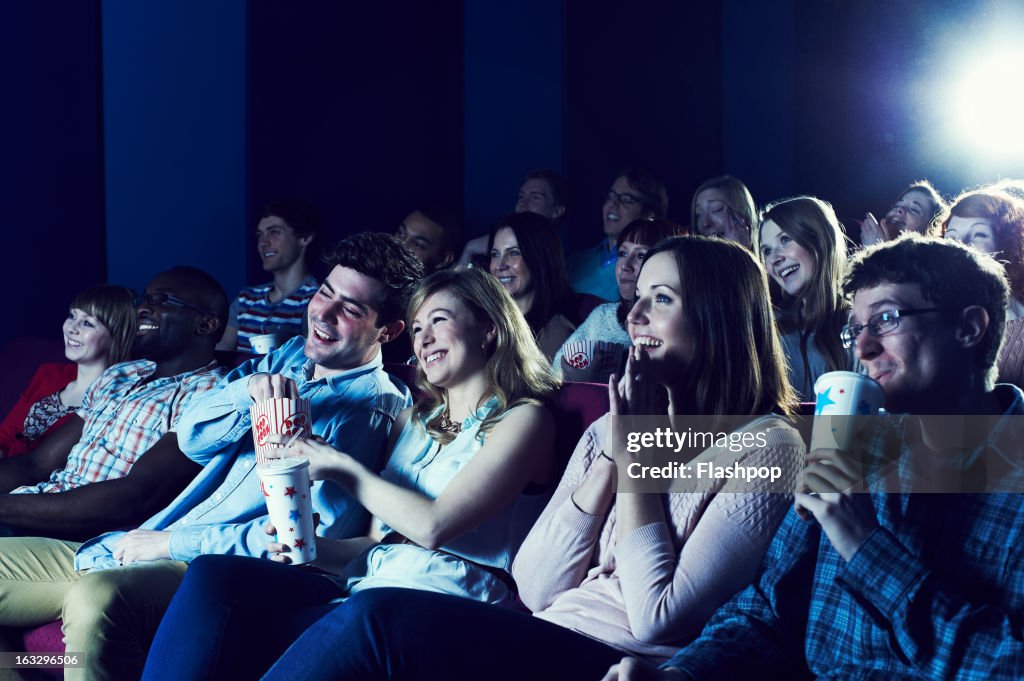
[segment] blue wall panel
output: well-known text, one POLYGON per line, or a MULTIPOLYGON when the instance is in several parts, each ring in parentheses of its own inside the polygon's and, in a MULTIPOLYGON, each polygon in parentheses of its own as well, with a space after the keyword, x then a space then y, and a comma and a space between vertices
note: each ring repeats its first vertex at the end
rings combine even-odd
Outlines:
POLYGON ((246 221, 246 4, 241 0, 154 0, 150 1, 108 0, 102 6, 107 238, 110 280, 141 288, 157 272, 178 264, 197 266, 216 276, 231 296, 243 284, 248 228, 246 221))

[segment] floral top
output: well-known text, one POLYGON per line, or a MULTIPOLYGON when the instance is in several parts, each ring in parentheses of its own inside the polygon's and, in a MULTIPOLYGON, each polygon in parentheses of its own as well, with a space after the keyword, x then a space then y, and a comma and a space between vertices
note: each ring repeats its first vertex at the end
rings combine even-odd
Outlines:
POLYGON ((77 412, 78 407, 68 406, 62 403, 60 399, 60 390, 43 398, 32 405, 26 417, 24 426, 21 436, 28 440, 34 440, 40 437, 54 424, 63 417, 77 412))

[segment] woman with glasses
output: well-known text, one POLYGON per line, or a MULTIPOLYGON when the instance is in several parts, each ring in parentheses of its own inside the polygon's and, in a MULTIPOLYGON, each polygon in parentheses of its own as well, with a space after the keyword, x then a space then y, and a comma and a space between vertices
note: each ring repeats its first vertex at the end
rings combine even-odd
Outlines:
POLYGON ((607 301, 618 300, 618 286, 615 278, 616 240, 619 233, 634 220, 662 218, 666 217, 668 205, 667 191, 662 183, 650 173, 636 169, 628 169, 619 173, 608 192, 602 207, 603 237, 596 246, 579 251, 569 257, 567 267, 570 284, 575 292, 592 294, 607 301))
POLYGON ((23 454, 32 449, 42 437, 68 419, 80 408, 87 389, 109 366, 127 360, 136 330, 133 292, 125 287, 104 285, 88 289, 78 294, 71 303, 63 326, 64 354, 71 363, 45 363, 39 367, 25 391, 0 425, 0 457, 11 457, 23 454))
POLYGON ((754 236, 760 257, 769 275, 780 286, 779 327, 785 352, 789 363, 789 378, 801 400, 814 401, 814 382, 824 372, 850 369, 853 355, 843 346, 840 334, 847 317, 847 305, 842 295, 842 283, 847 261, 847 239, 831 205, 814 197, 802 196, 771 204, 764 212, 754 236))
POLYGON ((678 224, 666 219, 643 220, 639 219, 629 224, 617 237, 617 258, 615 268, 620 300, 616 303, 606 303, 595 308, 559 349, 553 360, 553 368, 568 381, 606 382, 610 373, 620 373, 628 349, 632 344, 626 328, 626 318, 635 297, 637 278, 647 253, 663 239, 683 235, 684 231, 678 224), (591 356, 586 353, 595 351, 592 344, 598 340, 606 343, 604 356, 591 356), (585 350, 586 367, 580 359, 579 349, 585 350))
POLYGON ((699 186, 694 193, 691 204, 691 229, 701 235, 728 238, 750 249, 751 243, 751 230, 756 220, 756 208, 750 192, 743 182, 729 175, 724 175, 707 180, 699 186))
MULTIPOLYGON (((707 427, 723 414, 741 416, 730 436, 749 435, 750 444, 735 449, 699 446, 680 452, 681 462, 776 466, 785 471, 778 489, 792 484, 805 452, 800 436, 784 419, 793 405, 763 271, 749 250, 720 239, 683 237, 666 240, 650 251, 638 279, 639 296, 627 319, 635 347, 621 380, 608 381, 612 412, 588 428, 572 456, 555 493, 518 553, 512 570, 528 613, 423 591, 384 589, 363 592, 309 628, 270 669, 265 679, 373 680, 378 679, 598 679, 626 653, 661 662, 698 634, 714 610, 753 578, 765 549, 788 506, 788 494, 766 493, 767 485, 709 478, 681 492, 669 492, 668 483, 643 493, 623 481, 639 459, 611 429, 612 417, 634 414, 691 415, 707 427)), ((178 651, 208 644, 207 640, 178 640, 178 651)))
POLYGON ((931 183, 925 179, 910 184, 905 188, 880 222, 869 212, 860 223, 861 233, 861 244, 866 247, 876 243, 892 240, 904 232, 910 232, 929 235, 937 235, 939 231, 938 219, 946 209, 946 202, 931 183))
POLYGON ((498 221, 490 231, 488 245, 490 257, 489 270, 511 296, 526 319, 540 349, 550 361, 576 327, 570 320, 573 298, 568 283, 561 247, 551 223, 547 218, 531 212, 510 214, 498 221))

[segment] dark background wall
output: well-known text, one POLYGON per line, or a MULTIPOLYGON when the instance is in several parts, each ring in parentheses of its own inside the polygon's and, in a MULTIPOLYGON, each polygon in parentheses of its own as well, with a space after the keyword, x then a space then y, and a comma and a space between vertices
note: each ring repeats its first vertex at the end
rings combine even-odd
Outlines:
MULTIPOLYGON (((0 178, 7 263, 0 271, 9 306, 0 340, 28 333, 55 335, 68 300, 78 289, 105 279, 141 288, 154 271, 181 262, 206 267, 233 293, 243 283, 262 279, 251 238, 260 204, 282 195, 303 196, 321 207, 331 238, 359 229, 391 230, 417 202, 443 202, 464 212, 467 234, 477 234, 511 208, 521 176, 529 168, 550 166, 569 175, 575 199, 567 241, 574 247, 595 241, 602 197, 616 169, 637 164, 663 176, 670 190, 670 216, 686 222, 692 190, 702 179, 728 171, 746 180, 759 203, 797 193, 813 193, 833 202, 849 226, 867 210, 882 212, 903 184, 926 175, 947 193, 1004 176, 1024 176, 1024 158, 978 156, 945 121, 962 48, 982 49, 989 30, 1021 30, 1020 8, 1004 0, 950 3, 820 0, 723 0, 709 3, 522 0, 516 3, 447 0, 429 4, 406 0, 371 6, 326 2, 159 0, 69 0, 55 4, 13 0, 0 5, 0 128, 6 152, 0 178)), ((994 107, 1006 93, 994 91, 994 107)))
POLYGON ((5 301, 0 341, 38 329, 56 337, 71 298, 78 289, 101 282, 106 277, 100 67, 100 4, 95 1, 68 2, 58 13, 51 6, 31 0, 13 0, 0 6, 0 125, 3 155, 0 165, 0 234, 6 256, 0 268, 0 285, 5 301))

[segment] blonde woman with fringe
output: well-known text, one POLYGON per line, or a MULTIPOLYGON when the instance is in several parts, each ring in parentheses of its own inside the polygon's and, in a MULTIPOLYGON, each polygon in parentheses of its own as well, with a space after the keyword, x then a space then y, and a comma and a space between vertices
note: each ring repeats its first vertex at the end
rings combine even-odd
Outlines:
POLYGON ((853 357, 843 347, 839 332, 848 319, 847 306, 841 292, 847 261, 847 239, 831 205, 814 197, 802 196, 770 204, 763 213, 754 237, 758 253, 770 277, 781 289, 778 320, 784 350, 788 360, 790 381, 801 400, 814 401, 814 381, 825 372, 850 369, 853 357))
MULTIPOLYGON (((345 598, 372 587, 401 587, 456 595, 491 604, 512 605, 518 596, 510 572, 517 546, 546 500, 544 492, 558 480, 553 452, 554 422, 543 401, 559 386, 522 313, 496 279, 476 269, 437 272, 424 279, 411 298, 407 318, 418 362, 417 383, 423 392, 422 400, 398 416, 389 442, 390 459, 380 475, 318 439, 296 441, 289 454, 310 459, 310 477, 338 483, 375 517, 367 536, 342 540, 316 539, 320 574, 288 566, 288 547, 274 542, 267 545, 272 562, 225 556, 202 556, 193 563, 164 620, 155 645, 197 641, 182 678, 257 678, 309 626, 328 611, 343 615, 345 598), (274 627, 269 629, 260 609, 271 592, 275 598, 274 627)), ((146 678, 183 674, 182 668, 162 670, 149 667, 146 678)))

